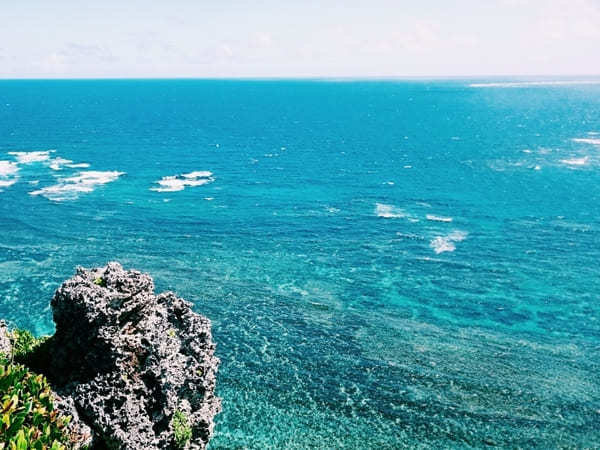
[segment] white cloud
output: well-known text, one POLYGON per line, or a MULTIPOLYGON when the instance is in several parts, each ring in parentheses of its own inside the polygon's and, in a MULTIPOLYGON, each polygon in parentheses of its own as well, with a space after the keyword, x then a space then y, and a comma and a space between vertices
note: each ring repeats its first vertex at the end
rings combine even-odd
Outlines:
POLYGON ((600 0, 499 0, 492 2, 448 2, 441 0, 422 0, 415 5, 393 0, 346 0, 341 9, 339 1, 276 2, 269 0, 250 6, 240 1, 229 4, 181 1, 141 3, 137 1, 118 3, 114 0, 98 3, 91 9, 73 8, 71 0, 62 0, 42 13, 13 2, 4 6, 5 25, 0 29, 1 57, 0 77, 29 76, 212 76, 381 76, 527 74, 600 74, 600 59, 594 57, 600 47, 600 0))

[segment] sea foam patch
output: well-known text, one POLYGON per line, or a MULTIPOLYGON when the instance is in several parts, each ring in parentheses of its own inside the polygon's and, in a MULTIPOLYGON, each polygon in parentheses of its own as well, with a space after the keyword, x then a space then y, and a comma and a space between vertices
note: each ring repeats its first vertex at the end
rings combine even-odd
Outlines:
POLYGON ((50 161, 49 167, 53 170, 62 170, 63 166, 73 163, 73 161, 68 159, 65 159, 60 157, 56 157, 50 161))
POLYGON ((61 170, 66 167, 67 168, 86 168, 90 167, 90 163, 75 163, 74 161, 60 157, 56 157, 49 160, 49 167, 53 170, 57 171, 61 170))
POLYGON ((97 186, 117 180, 120 176, 124 175, 124 172, 112 171, 87 171, 80 172, 75 176, 60 179, 60 183, 43 188, 29 193, 31 196, 40 195, 52 201, 57 201, 74 200, 78 198, 81 193, 89 193, 95 190, 97 186))
POLYGON ((573 142, 582 143, 600 146, 600 138, 576 138, 572 139, 573 142))
POLYGON ((467 238, 468 234, 467 232, 456 230, 445 236, 440 236, 436 237, 430 241, 430 246, 437 255, 444 252, 453 252, 456 248, 455 243, 463 241, 467 238))
POLYGON ((8 154, 15 157, 18 163, 23 164, 28 164, 47 161, 50 159, 50 153, 54 153, 54 150, 47 150, 45 151, 35 151, 25 152, 19 151, 9 152, 8 154))
POLYGON ((432 221, 440 222, 444 222, 448 223, 453 221, 453 219, 454 218, 450 217, 439 216, 431 214, 427 214, 426 217, 427 220, 432 221))
POLYGON ((586 166, 589 160, 589 157, 585 156, 587 157, 576 158, 564 159, 560 160, 561 163, 571 166, 586 166))
POLYGON ((17 174, 19 170, 17 163, 10 161, 0 161, 0 189, 11 186, 17 182, 19 178, 17 174))
POLYGON ((172 176, 166 176, 156 182, 160 186, 150 188, 150 190, 158 192, 175 192, 184 190, 187 187, 194 187, 204 185, 213 182, 214 178, 212 172, 208 171, 194 171, 190 173, 172 176))
POLYGON ((0 178, 0 189, 11 186, 17 182, 18 181, 18 177, 14 177, 8 179, 0 178))
POLYGON ((0 177, 6 177, 14 175, 18 172, 19 168, 17 164, 17 163, 10 161, 0 161, 0 177))
POLYGON ((388 204, 376 203, 375 213, 378 217, 387 218, 404 218, 408 216, 406 212, 402 209, 388 204))

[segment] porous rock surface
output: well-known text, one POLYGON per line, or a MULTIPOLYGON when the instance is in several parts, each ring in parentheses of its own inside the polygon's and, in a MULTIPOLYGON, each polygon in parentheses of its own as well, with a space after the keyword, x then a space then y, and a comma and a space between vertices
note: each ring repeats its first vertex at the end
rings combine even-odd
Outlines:
POLYGON ((9 336, 9 331, 7 326, 5 322, 0 319, 0 353, 6 356, 11 354, 12 345, 9 336))
POLYGON ((51 301, 57 333, 52 337, 45 370, 58 394, 71 409, 75 408, 80 420, 93 429, 95 448, 142 450, 177 448, 171 424, 174 411, 182 411, 188 419, 192 432, 192 438, 186 447, 192 449, 204 449, 213 433, 214 418, 221 408, 221 401, 215 394, 215 382, 219 360, 214 356, 215 346, 212 340, 210 320, 192 311, 191 304, 169 292, 155 295, 153 279, 148 275, 133 270, 125 271, 120 264, 112 262, 105 267, 88 270, 79 267, 75 276, 62 284, 51 301))

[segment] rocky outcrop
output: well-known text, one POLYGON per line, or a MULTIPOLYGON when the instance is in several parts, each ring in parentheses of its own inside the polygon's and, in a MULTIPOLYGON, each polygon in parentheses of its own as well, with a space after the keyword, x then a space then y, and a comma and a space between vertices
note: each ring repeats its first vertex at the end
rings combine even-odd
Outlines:
POLYGON ((0 320, 0 354, 7 356, 11 354, 12 345, 9 336, 9 331, 7 326, 5 322, 0 320))
POLYGON ((94 446, 101 448, 137 450, 183 448, 204 449, 212 434, 215 416, 221 409, 220 399, 215 396, 215 382, 219 360, 214 356, 215 346, 212 340, 210 320, 192 311, 190 304, 169 291, 155 296, 153 280, 149 275, 132 270, 126 271, 117 263, 110 263, 105 267, 89 270, 78 268, 75 276, 62 284, 53 297, 52 304, 56 333, 45 345, 42 371, 50 380, 67 412, 74 410, 81 422, 90 427, 94 435, 94 446), (176 411, 187 434, 175 436, 172 422, 176 411), (188 432, 192 439, 185 439, 188 432))

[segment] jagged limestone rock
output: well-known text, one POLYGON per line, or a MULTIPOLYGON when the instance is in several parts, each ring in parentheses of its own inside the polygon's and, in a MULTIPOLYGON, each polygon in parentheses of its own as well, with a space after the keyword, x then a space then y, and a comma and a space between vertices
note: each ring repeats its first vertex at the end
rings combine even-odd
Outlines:
POLYGON ((215 415, 221 410, 221 402, 214 392, 219 359, 214 356, 215 346, 212 340, 210 320, 192 311, 191 304, 169 292, 155 295, 151 276, 133 270, 125 271, 120 264, 112 262, 105 267, 89 270, 78 268, 75 276, 62 284, 51 301, 57 331, 48 344, 44 371, 61 397, 72 400, 80 419, 92 428, 95 434, 95 445, 112 449, 144 450, 177 448, 170 423, 176 410, 182 411, 188 419, 192 437, 186 448, 204 449, 212 434, 215 415))
POLYGON ((4 321, 0 321, 0 354, 7 356, 11 355, 12 347, 11 340, 10 340, 8 327, 4 321))

